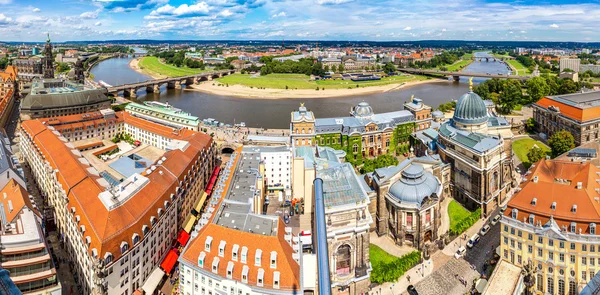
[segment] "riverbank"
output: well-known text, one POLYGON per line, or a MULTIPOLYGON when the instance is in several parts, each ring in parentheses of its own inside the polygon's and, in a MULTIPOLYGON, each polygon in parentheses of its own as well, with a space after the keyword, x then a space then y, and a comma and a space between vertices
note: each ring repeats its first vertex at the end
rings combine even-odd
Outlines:
POLYGON ((168 78, 168 76, 159 74, 151 71, 146 70, 141 68, 139 64, 142 57, 137 57, 139 58, 133 58, 129 63, 129 67, 135 71, 141 74, 149 76, 154 79, 161 79, 168 78))
POLYGON ((383 93, 406 88, 417 85, 429 83, 451 83, 446 80, 432 78, 428 80, 412 81, 396 84, 390 84, 384 85, 345 89, 344 88, 319 90, 311 89, 275 89, 269 88, 261 89, 239 85, 220 86, 216 83, 209 81, 196 85, 192 85, 184 89, 187 91, 197 91, 222 96, 230 96, 242 98, 259 99, 277 99, 300 98, 322 98, 339 97, 383 93))

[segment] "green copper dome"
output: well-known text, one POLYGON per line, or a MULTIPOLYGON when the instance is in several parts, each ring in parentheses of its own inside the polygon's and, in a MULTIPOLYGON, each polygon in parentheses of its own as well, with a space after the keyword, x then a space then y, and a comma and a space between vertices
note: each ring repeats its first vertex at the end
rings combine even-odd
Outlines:
POLYGON ((465 124, 480 124, 488 121, 487 110, 484 102, 481 97, 472 91, 469 92, 460 97, 456 105, 456 106, 453 118, 454 121, 465 124))

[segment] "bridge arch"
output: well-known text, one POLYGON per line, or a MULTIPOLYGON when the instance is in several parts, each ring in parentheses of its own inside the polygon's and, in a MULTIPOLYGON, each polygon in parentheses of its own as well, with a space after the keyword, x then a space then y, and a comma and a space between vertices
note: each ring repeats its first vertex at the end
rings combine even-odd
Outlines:
POLYGON ((220 154, 232 154, 235 150, 241 146, 241 144, 240 143, 230 142, 223 142, 219 144, 218 145, 217 147, 220 154))

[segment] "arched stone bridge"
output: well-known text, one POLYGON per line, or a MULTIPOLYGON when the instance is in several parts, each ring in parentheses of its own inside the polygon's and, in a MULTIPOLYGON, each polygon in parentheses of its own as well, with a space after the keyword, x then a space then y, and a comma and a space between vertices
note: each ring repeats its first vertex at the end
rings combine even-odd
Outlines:
POLYGON ((234 73, 234 70, 223 70, 221 71, 209 72, 186 76, 171 78, 159 79, 144 81, 145 82, 134 83, 111 87, 107 88, 109 94, 116 96, 122 92, 124 97, 131 97, 135 98, 137 96, 136 92, 144 87, 147 92, 160 92, 160 87, 166 84, 168 89, 181 89, 181 84, 190 85, 197 84, 203 81, 207 81, 234 73))
POLYGON ((461 76, 466 77, 477 77, 490 78, 509 79, 513 79, 526 80, 532 77, 531 76, 505 75, 501 74, 481 73, 465 72, 449 71, 431 70, 427 69, 405 68, 398 68, 397 71, 412 73, 412 74, 437 75, 452 76, 456 82, 459 80, 461 76))

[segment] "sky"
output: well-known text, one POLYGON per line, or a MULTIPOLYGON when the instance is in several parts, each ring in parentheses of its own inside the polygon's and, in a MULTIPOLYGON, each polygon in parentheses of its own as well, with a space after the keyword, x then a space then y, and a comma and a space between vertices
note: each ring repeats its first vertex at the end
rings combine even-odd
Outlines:
POLYGON ((46 32, 55 41, 143 39, 168 40, 337 40, 360 41, 449 40, 532 41, 573 41, 596 42, 600 41, 598 17, 600 13, 600 0, 509 0, 505 1, 499 0, 364 0, 0 0, 0 41, 46 41, 46 32))

